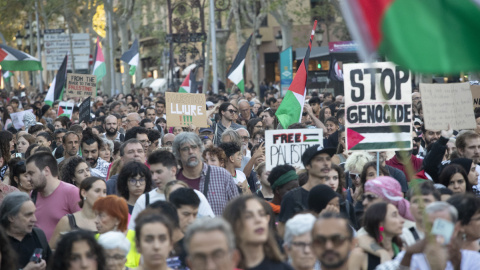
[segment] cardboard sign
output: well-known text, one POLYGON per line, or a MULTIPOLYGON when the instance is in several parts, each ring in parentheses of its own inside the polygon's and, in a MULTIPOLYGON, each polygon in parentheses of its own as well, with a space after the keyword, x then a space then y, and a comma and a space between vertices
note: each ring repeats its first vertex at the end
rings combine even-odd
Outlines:
POLYGON ((90 121, 91 115, 90 116, 91 107, 90 109, 91 103, 91 97, 88 97, 80 104, 79 109, 79 123, 82 123, 80 122, 85 121, 85 123, 88 123, 90 121))
POLYGON ((412 89, 410 72, 389 62, 361 64, 344 64, 344 84, 346 116, 346 146, 349 151, 361 150, 376 151, 407 150, 412 148, 411 128, 412 124, 412 102, 411 95, 412 89))
POLYGON ((166 99, 167 123, 169 127, 187 127, 192 124, 196 127, 208 127, 207 121, 206 108, 206 99, 204 94, 177 93, 167 92, 165 94, 166 99))
POLYGON ((82 98, 91 97, 96 97, 96 75, 79 74, 75 74, 69 73, 67 75, 66 89, 66 93, 68 98, 79 97, 84 97, 82 98))
MULTIPOLYGON (((20 130, 24 125, 23 118, 26 111, 20 111, 10 114, 10 115, 12 122, 12 123, 15 128, 15 129, 20 130)), ((33 111, 34 110, 30 109, 28 111, 33 113, 33 111)))
POLYGON ((438 130, 447 129, 449 123, 451 128, 455 130, 468 129, 476 129, 476 123, 474 115, 473 101, 471 89, 469 83, 428 84, 420 83, 420 91, 422 98, 422 107, 423 111, 425 128, 429 130, 438 130))
POLYGON ((473 100, 473 104, 474 108, 476 108, 480 107, 480 85, 471 85, 470 87, 472 94, 473 100))
POLYGON ((301 158, 306 149, 316 144, 323 146, 323 129, 289 129, 285 130, 265 130, 265 144, 266 168, 268 172, 278 165, 288 164, 295 167, 303 168, 303 164, 301 158))

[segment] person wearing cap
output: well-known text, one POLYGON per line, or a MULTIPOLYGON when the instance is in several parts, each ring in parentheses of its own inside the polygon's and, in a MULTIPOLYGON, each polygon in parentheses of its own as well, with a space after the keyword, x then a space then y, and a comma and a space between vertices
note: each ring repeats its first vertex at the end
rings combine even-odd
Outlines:
POLYGON ((283 235, 284 224, 298 212, 308 209, 308 196, 311 189, 315 186, 324 183, 331 169, 331 157, 335 154, 336 150, 335 148, 325 148, 320 145, 315 145, 305 150, 302 156, 302 162, 308 173, 308 180, 303 186, 293 189, 287 193, 285 195, 282 200, 279 218, 279 224, 278 228, 281 235, 283 235))
POLYGON ((215 104, 214 103, 210 101, 206 101, 206 106, 208 111, 209 110, 213 109, 214 106, 215 108, 215 104))
POLYGON ((199 133, 199 134, 203 139, 203 136, 207 136, 211 139, 209 140, 213 140, 214 132, 212 128, 200 128, 199 133))

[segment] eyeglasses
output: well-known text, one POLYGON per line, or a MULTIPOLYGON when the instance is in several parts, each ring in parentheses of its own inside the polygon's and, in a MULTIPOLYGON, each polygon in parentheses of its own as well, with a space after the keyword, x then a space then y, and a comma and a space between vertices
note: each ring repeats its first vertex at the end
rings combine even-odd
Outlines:
POLYGON ((363 194, 362 197, 362 201, 366 200, 371 201, 372 201, 378 198, 378 196, 374 194, 363 194))
POLYGON ((148 140, 141 140, 139 141, 143 146, 144 144, 151 145, 151 142, 148 140))
POLYGON ((141 185, 145 184, 146 180, 144 179, 132 179, 134 178, 130 179, 129 178, 128 183, 131 185, 137 185, 137 184, 141 185))
POLYGON ((109 260, 109 259, 111 260, 115 260, 117 261, 125 259, 126 257, 125 255, 117 254, 110 256, 106 256, 106 259, 109 260))
POLYGON ((315 245, 321 247, 325 247, 328 241, 331 241, 334 247, 338 247, 344 243, 348 238, 348 237, 342 235, 336 234, 337 235, 325 236, 316 236, 313 241, 313 245, 315 245))
POLYGON ((359 174, 353 173, 349 173, 350 178, 352 179, 356 179, 360 177, 359 174))
POLYGON ((163 144, 167 146, 172 146, 173 144, 173 142, 172 141, 168 141, 163 144))
POLYGON ((235 114, 238 112, 236 110, 230 109, 226 111, 230 112, 232 114, 236 113, 235 114))
POLYGON ((311 247, 312 242, 307 243, 305 242, 291 242, 291 244, 292 246, 302 250, 305 250, 306 247, 311 247))
POLYGON ((242 136, 241 139, 245 141, 248 141, 249 139, 249 137, 247 136, 242 136))
POLYGON ((190 145, 192 146, 188 146, 181 148, 180 147, 180 151, 185 152, 189 152, 191 148, 192 151, 194 151, 198 149, 198 146, 196 145, 190 145))

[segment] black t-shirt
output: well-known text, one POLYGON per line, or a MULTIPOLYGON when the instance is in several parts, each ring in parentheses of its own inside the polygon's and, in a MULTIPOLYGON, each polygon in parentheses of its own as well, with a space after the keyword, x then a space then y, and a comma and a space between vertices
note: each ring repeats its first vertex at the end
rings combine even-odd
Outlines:
MULTIPOLYGON (((8 236, 11 246, 18 256, 18 268, 24 268, 28 264, 36 248, 42 248, 40 241, 35 235, 34 237, 33 232, 28 234, 20 241, 15 238, 8 236)), ((51 255, 51 251, 48 246, 48 250, 44 250, 41 258, 48 262, 51 255)))
POLYGON ((278 218, 280 222, 286 223, 286 221, 292 217, 297 213, 302 211, 308 209, 308 199, 309 191, 308 191, 301 187, 298 187, 286 193, 282 199, 280 213, 278 218))
POLYGON ((167 260, 167 266, 175 270, 181 270, 188 269, 186 263, 186 259, 187 255, 185 250, 184 247, 184 238, 182 238, 182 239, 175 243, 173 249, 170 254, 169 258, 167 260))
POLYGON ((251 268, 248 268, 248 270, 293 270, 293 268, 287 264, 282 262, 274 262, 270 260, 267 258, 265 258, 260 264, 255 267, 251 268))

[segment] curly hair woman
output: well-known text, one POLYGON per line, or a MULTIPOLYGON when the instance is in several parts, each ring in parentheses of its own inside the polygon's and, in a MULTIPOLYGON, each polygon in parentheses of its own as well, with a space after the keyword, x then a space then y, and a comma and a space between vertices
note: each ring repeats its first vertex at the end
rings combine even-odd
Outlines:
POLYGON ((133 161, 126 164, 122 169, 118 177, 117 184, 118 195, 124 198, 127 202, 130 214, 132 213, 134 205, 137 200, 142 194, 147 193, 151 191, 152 183, 151 174, 149 168, 145 164, 135 161, 133 161))
POLYGON ((79 187, 82 181, 86 178, 91 176, 90 170, 90 166, 82 157, 78 156, 74 156, 65 160, 65 164, 61 168, 60 176, 62 181, 75 185, 79 187))

